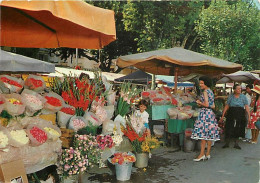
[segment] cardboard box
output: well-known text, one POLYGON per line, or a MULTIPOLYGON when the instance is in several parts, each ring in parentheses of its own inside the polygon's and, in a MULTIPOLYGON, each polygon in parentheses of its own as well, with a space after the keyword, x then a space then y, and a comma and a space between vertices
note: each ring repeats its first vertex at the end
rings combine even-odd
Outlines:
POLYGON ((0 165, 0 182, 11 183, 12 181, 16 183, 28 183, 28 181, 26 173, 24 166, 24 164, 22 160, 16 160, 18 161, 14 161, 3 164, 0 165))

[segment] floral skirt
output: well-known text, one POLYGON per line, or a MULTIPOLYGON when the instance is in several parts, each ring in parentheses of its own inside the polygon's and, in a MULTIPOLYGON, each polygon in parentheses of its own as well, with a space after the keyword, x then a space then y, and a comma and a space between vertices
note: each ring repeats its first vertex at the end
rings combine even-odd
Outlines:
POLYGON ((202 108, 196 121, 195 120, 194 128, 191 138, 194 139, 198 140, 199 139, 206 140, 210 140, 215 141, 220 140, 220 137, 218 128, 218 124, 214 113, 212 110, 213 109, 206 108, 202 108))

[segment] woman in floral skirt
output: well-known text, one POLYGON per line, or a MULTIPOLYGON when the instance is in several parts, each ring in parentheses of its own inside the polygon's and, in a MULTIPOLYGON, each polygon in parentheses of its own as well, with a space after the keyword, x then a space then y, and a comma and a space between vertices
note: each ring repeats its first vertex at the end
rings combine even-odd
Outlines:
POLYGON ((207 159, 210 159, 210 154, 212 141, 216 141, 221 139, 219 137, 218 124, 215 115, 212 109, 216 108, 215 107, 214 100, 214 96, 213 92, 209 88, 211 83, 208 77, 203 76, 199 78, 199 83, 200 87, 203 91, 199 100, 196 101, 197 105, 201 108, 200 111, 199 115, 194 125, 194 129, 191 137, 192 139, 201 140, 201 150, 199 156, 193 161, 199 161, 207 159), (207 142, 207 148, 206 157, 205 154, 205 146, 207 142))
POLYGON ((250 123, 248 123, 248 128, 252 129, 251 130, 252 137, 251 142, 252 144, 256 144, 258 140, 259 131, 260 130, 255 127, 255 121, 256 123, 259 119, 260 121, 260 86, 258 85, 256 85, 252 90, 256 95, 256 97, 254 101, 252 102, 252 106, 253 108, 250 115, 251 119, 250 123))

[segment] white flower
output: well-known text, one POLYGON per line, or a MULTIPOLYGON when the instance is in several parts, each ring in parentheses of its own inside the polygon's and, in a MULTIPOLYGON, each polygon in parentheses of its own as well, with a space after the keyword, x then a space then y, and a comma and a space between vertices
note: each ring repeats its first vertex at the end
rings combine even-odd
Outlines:
POLYGON ((12 130, 10 133, 13 139, 18 142, 22 144, 27 144, 29 142, 29 138, 27 136, 26 132, 23 130, 12 130))
POLYGON ((7 146, 8 144, 8 138, 1 130, 0 133, 0 148, 3 148, 7 146))

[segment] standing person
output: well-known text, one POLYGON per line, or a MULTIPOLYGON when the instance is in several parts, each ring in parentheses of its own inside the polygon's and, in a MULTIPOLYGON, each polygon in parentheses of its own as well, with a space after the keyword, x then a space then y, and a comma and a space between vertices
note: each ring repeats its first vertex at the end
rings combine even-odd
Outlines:
POLYGON ((235 84, 233 88, 234 89, 234 93, 230 95, 229 96, 227 102, 227 103, 224 108, 222 116, 220 120, 220 122, 222 122, 225 115, 227 113, 226 119, 225 130, 225 140, 226 142, 223 148, 225 148, 229 147, 229 145, 231 138, 234 138, 235 143, 234 148, 238 149, 242 149, 241 148, 238 144, 238 138, 240 137, 245 138, 246 115, 245 113, 247 113, 248 119, 248 123, 250 123, 250 113, 248 103, 248 101, 245 95, 241 94, 241 87, 239 84, 235 84))
POLYGON ((151 133, 150 134, 149 123, 148 117, 149 119, 149 114, 144 110, 146 110, 148 106, 148 102, 146 100, 142 99, 142 101, 141 99, 138 105, 139 108, 140 109, 135 111, 135 115, 136 115, 142 118, 143 122, 144 122, 144 126, 142 128, 143 130, 147 130, 148 134, 149 137, 151 133))
MULTIPOLYGON (((253 110, 250 108, 252 99, 252 92, 253 86, 252 84, 248 84, 246 87, 246 97, 248 101, 248 105, 251 112, 253 110)), ((246 122, 245 135, 245 139, 242 140, 245 141, 250 141, 251 137, 250 135, 251 131, 250 127, 249 129, 248 126, 248 119, 246 114, 246 122)))
POLYGON ((252 129, 251 130, 252 137, 251 142, 252 144, 256 144, 258 140, 259 131, 260 130, 255 127, 255 122, 259 120, 260 120, 260 86, 258 85, 256 85, 252 90, 256 95, 256 97, 254 101, 252 103, 252 107, 254 108, 252 108, 250 116, 251 116, 251 121, 252 122, 248 123, 248 128, 252 129))
POLYGON ((210 159, 211 144, 214 141, 220 140, 219 136, 218 125, 215 115, 212 109, 216 108, 215 107, 214 100, 214 96, 213 92, 209 88, 211 83, 208 77, 203 76, 199 78, 199 85, 203 92, 201 95, 200 100, 195 101, 199 107, 201 107, 199 115, 194 125, 194 129, 191 138, 196 140, 200 139, 201 141, 201 148, 199 156, 195 159, 192 160, 197 161, 208 159, 210 159), (207 142, 207 148, 206 157, 205 154, 205 148, 207 142))

